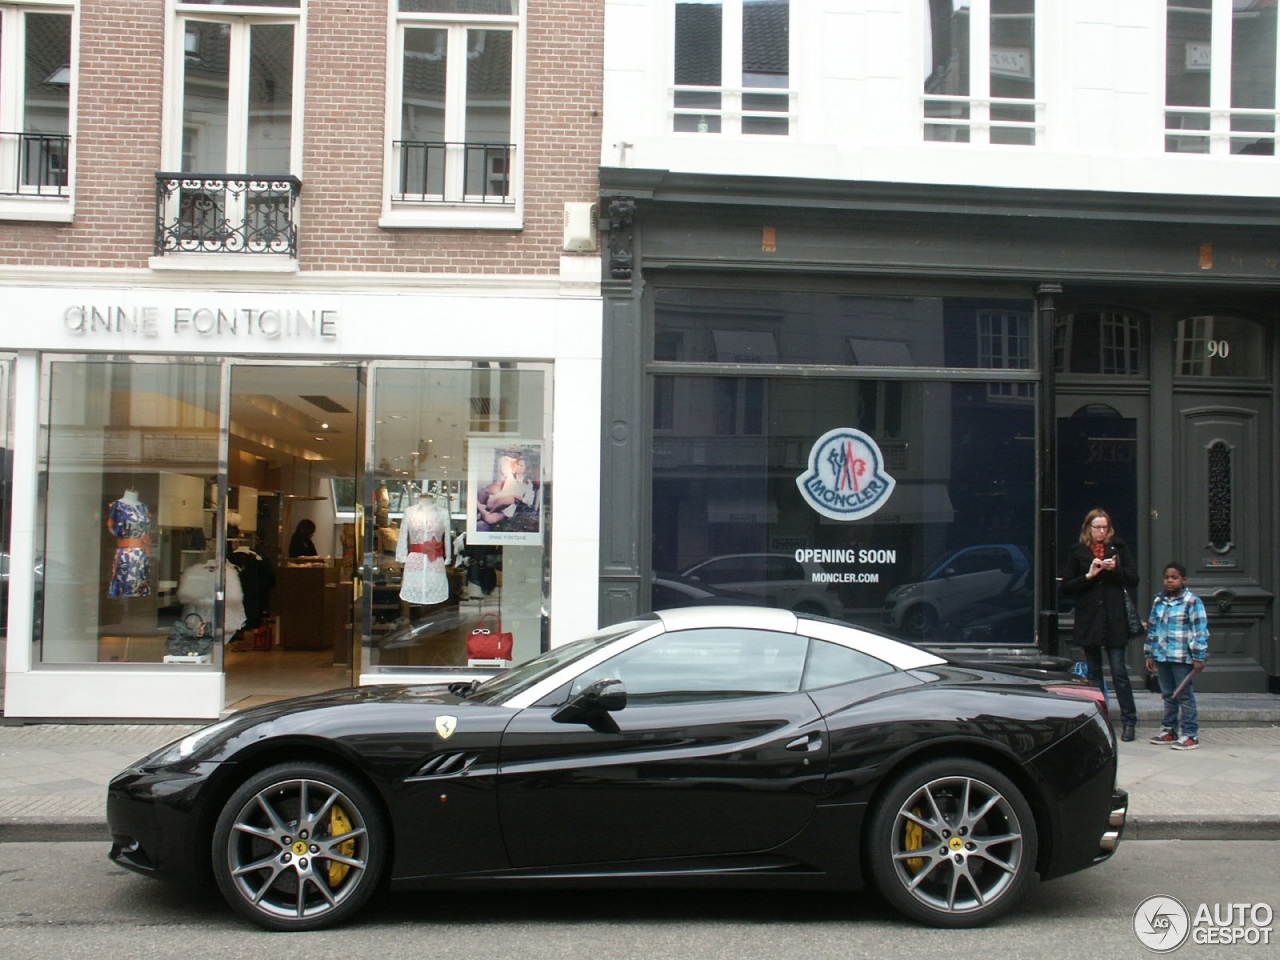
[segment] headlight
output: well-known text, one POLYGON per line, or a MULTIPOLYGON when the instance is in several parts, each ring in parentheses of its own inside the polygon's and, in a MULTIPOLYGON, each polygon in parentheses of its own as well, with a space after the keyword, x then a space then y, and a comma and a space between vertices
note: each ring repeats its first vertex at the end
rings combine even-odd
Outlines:
POLYGON ((235 718, 228 718, 200 729, 177 741, 173 742, 140 761, 139 766, 146 768, 154 768, 186 760, 196 752, 201 746, 227 729, 233 722, 235 718))

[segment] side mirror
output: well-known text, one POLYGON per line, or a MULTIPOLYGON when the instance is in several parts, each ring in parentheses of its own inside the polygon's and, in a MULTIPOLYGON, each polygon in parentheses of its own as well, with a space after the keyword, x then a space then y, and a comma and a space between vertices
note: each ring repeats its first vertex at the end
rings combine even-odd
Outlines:
POLYGON ((627 703, 627 691, 622 681, 616 678, 604 678, 593 683, 556 710, 552 716, 553 721, 565 723, 583 722, 594 727, 603 721, 603 726, 617 729, 609 714, 624 709, 627 703))

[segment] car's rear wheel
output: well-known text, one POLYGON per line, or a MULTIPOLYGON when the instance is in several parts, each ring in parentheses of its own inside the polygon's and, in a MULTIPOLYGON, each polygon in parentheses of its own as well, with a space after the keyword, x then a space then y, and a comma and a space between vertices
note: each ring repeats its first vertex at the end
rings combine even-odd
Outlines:
POLYGON ((866 846, 870 872, 880 892, 894 907, 913 919, 934 926, 952 928, 976 926, 991 921, 1013 907, 1022 896, 1034 870, 1038 841, 1033 815, 1022 793, 1008 778, 987 764, 965 759, 931 761, 902 774, 887 788, 872 817, 866 846))
POLYGON ((312 930, 333 926, 346 920, 362 907, 379 884, 388 857, 385 822, 374 799, 362 785, 336 769, 322 765, 286 764, 266 769, 250 778, 230 797, 218 817, 213 836, 213 872, 222 894, 236 911, 261 926, 273 930, 312 930))

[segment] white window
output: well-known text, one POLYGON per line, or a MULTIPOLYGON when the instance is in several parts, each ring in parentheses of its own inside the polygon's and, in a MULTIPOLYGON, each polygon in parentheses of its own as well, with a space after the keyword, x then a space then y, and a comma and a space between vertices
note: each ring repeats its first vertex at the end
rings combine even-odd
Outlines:
POLYGON ((1042 104, 1037 100, 1036 0, 920 0, 924 8, 923 134, 925 140, 986 144, 1036 145, 1041 127, 1042 104))
POLYGON ((388 180, 389 209, 383 225, 509 227, 518 219, 522 163, 520 148, 523 61, 521 35, 521 5, 519 0, 396 0, 395 46, 390 61, 388 180))
POLYGON ((158 186, 163 203, 156 252, 295 253, 294 208, 300 185, 295 175, 301 153, 296 121, 301 102, 299 32, 300 0, 182 0, 176 3, 169 110, 166 122, 163 167, 158 186))
POLYGON ((740 134, 787 135, 792 131, 794 91, 790 87, 790 0, 675 0, 673 85, 671 89, 672 131, 700 134, 740 134))
POLYGON ((1166 152, 1259 155, 1275 155, 1277 129, 1277 9, 1274 0, 1168 0, 1166 10, 1166 152))
POLYGON ((74 7, 65 3, 32 2, 0 3, 0 213, 14 218, 39 217, 40 206, 67 209, 70 196, 70 163, 72 144, 72 35, 74 7))

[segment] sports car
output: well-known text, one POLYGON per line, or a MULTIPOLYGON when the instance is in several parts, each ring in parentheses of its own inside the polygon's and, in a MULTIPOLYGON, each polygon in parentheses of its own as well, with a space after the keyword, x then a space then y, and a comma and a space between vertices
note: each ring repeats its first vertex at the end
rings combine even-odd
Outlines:
POLYGON ((366 686, 270 704, 233 714, 147 756, 114 778, 107 793, 112 862, 145 875, 214 882, 233 909, 268 930, 311 930, 341 923, 360 910, 377 890, 679 885, 857 890, 870 886, 911 919, 940 927, 967 927, 991 921, 1015 905, 1035 873, 1047 880, 1101 862, 1117 849, 1127 810, 1127 794, 1117 789, 1115 739, 1101 692, 1066 673, 964 664, 842 622, 770 608, 712 606, 662 611, 603 629, 486 679, 435 686, 366 686))

